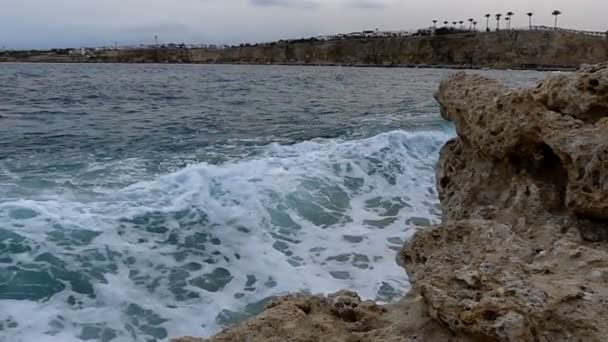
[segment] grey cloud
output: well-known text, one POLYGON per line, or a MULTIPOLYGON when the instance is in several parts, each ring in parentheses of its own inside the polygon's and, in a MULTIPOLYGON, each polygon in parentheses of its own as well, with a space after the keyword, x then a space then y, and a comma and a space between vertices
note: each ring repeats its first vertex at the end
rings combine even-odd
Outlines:
MULTIPOLYGON (((325 3, 319 0, 248 0, 253 6, 262 7, 273 7, 296 8, 314 9, 331 3, 331 1, 325 3)), ((342 0, 340 3, 341 6, 349 8, 376 9, 384 8, 388 5, 386 0, 342 0)))
POLYGON ((352 0, 345 2, 344 6, 349 7, 359 8, 366 9, 382 9, 386 7, 387 7, 387 3, 385 1, 379 0, 352 0))
POLYGON ((262 7, 282 7, 297 8, 310 9, 317 8, 319 4, 315 1, 311 0, 250 0, 250 2, 253 6, 262 7))

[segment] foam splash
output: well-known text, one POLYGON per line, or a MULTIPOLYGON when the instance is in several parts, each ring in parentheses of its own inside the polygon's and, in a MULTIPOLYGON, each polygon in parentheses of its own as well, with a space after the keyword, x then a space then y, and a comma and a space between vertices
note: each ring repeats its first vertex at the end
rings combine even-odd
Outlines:
POLYGON ((0 299, 3 309, 0 315, 0 334, 12 341, 76 341, 80 340, 131 341, 165 340, 170 336, 192 335, 205 336, 260 309, 267 298, 289 292, 330 293, 344 288, 353 289, 366 298, 387 302, 397 298, 409 288, 405 273, 394 261, 396 251, 417 228, 437 221, 439 213, 434 185, 434 166, 440 146, 451 137, 451 133, 392 131, 367 139, 351 141, 329 140, 311 141, 289 146, 270 144, 262 155, 252 159, 229 162, 221 165, 196 164, 149 181, 142 181, 118 190, 89 193, 76 193, 0 203, 0 299))

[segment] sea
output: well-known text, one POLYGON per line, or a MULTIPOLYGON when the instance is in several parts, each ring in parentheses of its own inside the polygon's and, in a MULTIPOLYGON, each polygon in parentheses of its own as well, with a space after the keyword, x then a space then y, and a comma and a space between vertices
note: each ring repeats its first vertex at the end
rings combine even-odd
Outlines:
MULTIPOLYGON (((162 341, 181 336, 207 336, 258 313, 274 297, 290 293, 328 294, 345 288, 357 291, 363 298, 385 303, 397 301, 410 287, 405 271, 396 262, 396 253, 413 233, 440 221, 441 211, 435 186, 436 163, 441 146, 456 135, 452 124, 441 119, 433 96, 441 80, 456 70, 432 69, 271 66, 68 64, 0 64, 0 341, 162 341)), ((517 86, 528 85, 546 76, 534 71, 470 71, 493 77, 517 86)))

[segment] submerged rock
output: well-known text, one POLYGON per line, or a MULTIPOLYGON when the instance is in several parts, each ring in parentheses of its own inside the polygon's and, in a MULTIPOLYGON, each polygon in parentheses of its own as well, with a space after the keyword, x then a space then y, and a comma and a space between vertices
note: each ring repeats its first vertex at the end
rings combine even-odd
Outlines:
MULTIPOLYGON (((575 74, 552 76, 533 89, 509 89, 497 81, 461 72, 442 82, 436 97, 441 106, 442 117, 455 123, 458 137, 445 145, 441 152, 437 176, 437 185, 443 212, 443 223, 417 232, 402 250, 398 258, 410 277, 413 290, 397 304, 382 306, 362 301, 353 292, 342 292, 328 297, 290 296, 279 299, 260 315, 242 325, 220 333, 209 341, 559 341, 604 341, 608 335, 608 156, 608 64, 583 67, 575 74)), ((186 338, 177 341, 204 341, 186 338)))

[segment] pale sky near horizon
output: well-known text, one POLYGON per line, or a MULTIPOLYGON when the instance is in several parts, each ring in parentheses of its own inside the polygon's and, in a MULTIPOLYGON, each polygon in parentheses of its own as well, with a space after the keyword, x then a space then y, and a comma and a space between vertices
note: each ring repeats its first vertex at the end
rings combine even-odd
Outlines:
POLYGON ((608 0, 427 0, 421 1, 399 0, 98 0, 0 0, 0 46, 11 49, 61 47, 143 44, 152 43, 156 33, 160 42, 211 43, 228 43, 270 41, 285 38, 294 38, 378 28, 382 30, 407 30, 432 26, 431 19, 454 21, 474 18, 485 28, 485 13, 498 13, 515 12, 512 26, 528 26, 528 19, 525 13, 534 12, 533 23, 540 25, 553 25, 552 11, 557 8, 564 13, 559 18, 558 26, 562 27, 600 31, 608 31, 608 0))

